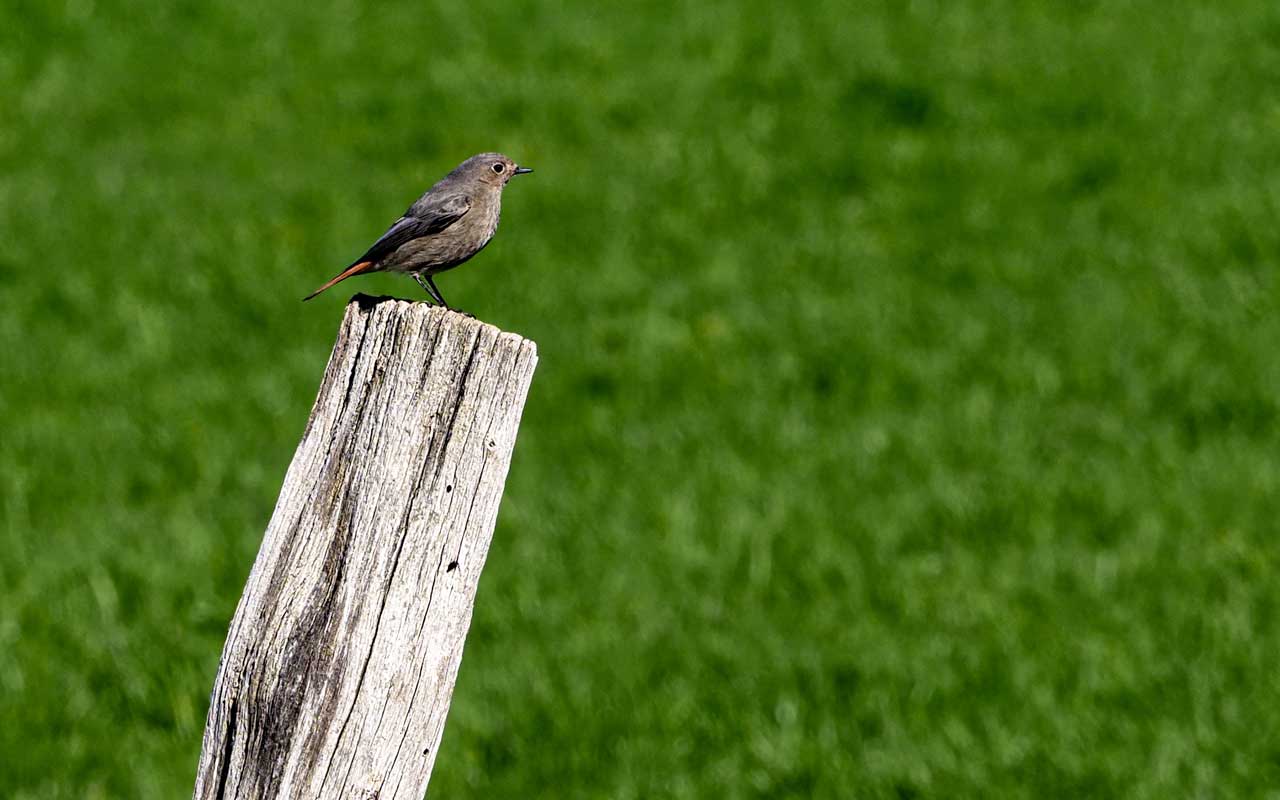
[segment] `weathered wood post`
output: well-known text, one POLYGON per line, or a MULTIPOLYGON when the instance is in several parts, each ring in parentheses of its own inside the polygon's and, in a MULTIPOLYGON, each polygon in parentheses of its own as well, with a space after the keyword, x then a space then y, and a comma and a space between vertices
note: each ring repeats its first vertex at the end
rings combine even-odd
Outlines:
POLYGON ((417 303, 358 296, 348 305, 316 401, 228 633, 211 698, 194 792, 194 798, 423 798, 441 737, 525 399, 537 359, 535 343, 456 313, 417 303))

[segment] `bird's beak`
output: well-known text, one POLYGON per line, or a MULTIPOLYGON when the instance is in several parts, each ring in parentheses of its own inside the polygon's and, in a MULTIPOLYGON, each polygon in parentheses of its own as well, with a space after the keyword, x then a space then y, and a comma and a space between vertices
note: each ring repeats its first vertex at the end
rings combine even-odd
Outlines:
POLYGON ((518 167, 514 170, 514 174, 517 175, 525 174, 533 172, 533 168, 522 167, 518 167))

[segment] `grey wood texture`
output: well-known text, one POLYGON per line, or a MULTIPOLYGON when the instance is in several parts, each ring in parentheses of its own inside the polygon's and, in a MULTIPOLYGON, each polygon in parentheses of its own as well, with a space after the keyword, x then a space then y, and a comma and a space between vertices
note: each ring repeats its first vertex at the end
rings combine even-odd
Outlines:
POLYGON ((462 315, 418 303, 356 296, 348 305, 311 414, 228 633, 211 698, 194 792, 194 798, 423 798, 434 764, 524 404, 538 357, 534 343, 462 315))

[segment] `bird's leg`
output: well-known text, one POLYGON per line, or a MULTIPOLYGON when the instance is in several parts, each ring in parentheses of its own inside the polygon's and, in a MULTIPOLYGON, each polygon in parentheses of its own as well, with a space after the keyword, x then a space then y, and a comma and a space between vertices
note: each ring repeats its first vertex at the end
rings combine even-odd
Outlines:
POLYGON ((432 277, 428 275, 424 279, 431 289, 433 295, 440 303, 445 308, 454 311, 463 315, 474 319, 474 315, 460 309, 454 308, 448 305, 447 301, 445 301, 442 294, 438 288, 434 283, 432 277))
POLYGON ((439 303, 447 309, 451 309, 438 288, 434 283, 433 278, 429 275, 425 277, 426 284, 430 287, 431 294, 439 301, 439 303))
POLYGON ((430 279, 424 276, 420 273, 411 273, 414 279, 430 296, 434 302, 447 306, 439 295, 430 279))
POLYGON ((474 315, 462 310, 454 308, 448 305, 444 299, 440 291, 430 276, 419 273, 411 273, 416 282, 427 292, 435 303, 444 308, 474 319, 474 315))

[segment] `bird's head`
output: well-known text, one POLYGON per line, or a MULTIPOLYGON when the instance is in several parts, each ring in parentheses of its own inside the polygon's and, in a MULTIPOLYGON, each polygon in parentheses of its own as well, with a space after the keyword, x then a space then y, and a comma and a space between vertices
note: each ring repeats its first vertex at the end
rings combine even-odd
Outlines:
POLYGON ((482 153, 469 158, 454 170, 454 174, 463 179, 485 183, 500 189, 515 176, 532 172, 532 169, 519 166, 511 159, 499 153, 482 153))

